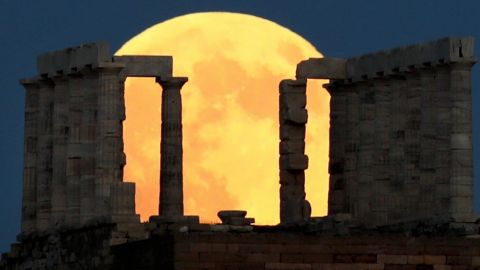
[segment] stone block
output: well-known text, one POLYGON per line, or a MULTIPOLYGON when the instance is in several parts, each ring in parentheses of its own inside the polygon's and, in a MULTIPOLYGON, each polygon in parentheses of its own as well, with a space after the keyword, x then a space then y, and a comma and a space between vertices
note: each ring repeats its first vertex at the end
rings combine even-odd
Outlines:
POLYGON ((306 170, 308 167, 308 156, 301 154, 290 154, 288 155, 281 155, 280 158, 280 169, 283 170, 306 170))
POLYGON ((296 198, 290 198, 286 200, 281 200, 280 203, 280 215, 281 223, 287 224, 292 223, 306 222, 305 216, 305 201, 302 197, 298 197, 296 198))
POLYGON ((114 56, 112 61, 119 63, 126 63, 125 67, 122 71, 120 76, 125 77, 129 76, 132 77, 156 77, 167 78, 172 77, 173 61, 173 56, 154 56, 132 55, 127 56, 114 56))
POLYGON ((289 93, 287 94, 280 94, 280 109, 288 109, 295 108, 293 109, 305 108, 307 103, 306 93, 289 93))
POLYGON ((305 139, 306 129, 305 125, 290 125, 286 124, 280 126, 280 139, 283 140, 289 140, 287 141, 294 140, 303 140, 305 139))
POLYGON ((283 200, 291 200, 299 198, 304 199, 306 194, 305 193, 304 186, 298 186, 300 185, 292 186, 288 186, 282 185, 280 188, 280 199, 283 200))
POLYGON ((280 113, 280 117, 281 125, 283 121, 284 122, 290 123, 298 125, 306 124, 308 120, 308 113, 306 109, 290 109, 288 110, 282 110, 280 113))
POLYGON ((469 184, 465 185, 455 184, 451 184, 451 195, 461 197, 473 197, 474 194, 473 185, 469 184))
POLYGON ((346 79, 346 60, 339 58, 310 58, 307 60, 302 61, 297 65, 296 74, 297 78, 326 79, 346 79))
POLYGON ((281 81, 279 86, 280 94, 294 94, 292 93, 301 94, 305 94, 306 92, 307 79, 302 79, 294 80, 286 79, 288 80, 283 80, 281 81))
POLYGON ((473 182, 473 175, 467 176, 460 176, 454 175, 449 178, 452 180, 450 180, 452 184, 459 185, 471 185, 473 182))
POLYGON ((305 174, 303 170, 297 171, 280 170, 280 184, 283 185, 291 185, 304 186, 305 180, 305 174))
POLYGON ((467 214, 472 214, 473 212, 473 199, 471 196, 467 196, 459 197, 461 196, 457 196, 450 199, 450 207, 449 211, 453 216, 454 217, 458 214, 462 215, 467 214))
POLYGON ((452 134, 451 137, 451 145, 452 149, 456 150, 460 150, 464 149, 468 150, 472 149, 472 144, 471 135, 466 133, 462 133, 464 134, 452 134))
POLYGON ((305 142, 302 140, 293 140, 289 141, 281 141, 279 146, 280 154, 303 154, 305 150, 305 142))

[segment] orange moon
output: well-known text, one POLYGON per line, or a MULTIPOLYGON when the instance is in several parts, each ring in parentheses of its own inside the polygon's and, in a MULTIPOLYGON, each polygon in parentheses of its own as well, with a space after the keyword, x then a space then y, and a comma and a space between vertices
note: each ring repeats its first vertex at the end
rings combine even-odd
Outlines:
MULTIPOLYGON (((278 126, 278 86, 281 79, 294 78, 297 62, 312 57, 323 57, 306 39, 288 29, 268 20, 245 14, 218 12, 187 14, 153 26, 129 40, 117 51, 115 55, 172 55, 174 60, 173 76, 188 76, 189 80, 182 90, 183 115, 184 181, 184 201, 185 215, 200 215, 202 222, 218 223, 217 212, 223 209, 242 209, 248 211, 248 216, 256 218, 256 224, 275 224, 279 223, 278 126)), ((124 177, 125 181, 136 182, 136 208, 143 221, 158 213, 159 185, 160 113, 161 87, 149 78, 128 78, 125 84, 126 118, 124 125, 125 152, 127 156, 124 177)), ((306 139, 306 152, 310 159, 310 164, 306 174, 306 188, 307 198, 312 205, 313 215, 321 216, 327 213, 328 177, 329 95, 322 87, 323 81, 309 80, 307 93, 309 116, 306 139)))

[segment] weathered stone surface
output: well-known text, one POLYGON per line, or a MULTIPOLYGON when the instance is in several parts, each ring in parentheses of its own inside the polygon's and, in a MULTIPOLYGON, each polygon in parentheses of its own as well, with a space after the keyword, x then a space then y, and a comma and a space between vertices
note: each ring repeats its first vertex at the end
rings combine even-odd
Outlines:
POLYGON ((171 76, 173 67, 173 60, 172 56, 114 56, 112 61, 119 63, 126 63, 125 68, 121 71, 121 76, 128 77, 157 77, 166 78, 171 76))
POLYGON ((371 78, 375 78, 380 76, 394 74, 398 72, 408 71, 412 67, 423 67, 425 63, 430 64, 466 62, 471 63, 475 61, 474 52, 474 41, 473 37, 447 37, 436 41, 391 49, 348 59, 346 65, 346 78, 354 81, 358 81, 371 78))
POLYGON ((280 150, 280 154, 303 154, 305 150, 305 142, 302 140, 290 140, 288 141, 281 141, 279 145, 280 150))
POLYGON ((280 158, 280 169, 283 170, 306 170, 308 167, 308 156, 307 156, 303 154, 290 154, 286 155, 282 155, 280 158))
POLYGON ((468 101, 471 93, 470 70, 474 60, 472 48, 473 41, 469 38, 447 38, 435 42, 395 49, 348 59, 347 64, 347 81, 341 80, 333 81, 327 86, 331 96, 330 163, 329 169, 330 175, 329 213, 348 212, 363 223, 375 226, 442 215, 467 220, 473 204, 469 200, 472 189, 470 183, 472 174, 471 143, 471 109, 468 101), (459 56, 464 42, 469 49, 464 58, 459 56), (430 63, 425 65, 419 59, 430 63))
POLYGON ((224 225, 242 226, 249 225, 252 223, 256 223, 254 218, 246 218, 247 211, 239 210, 223 210, 218 212, 218 216, 224 225))
POLYGON ((339 58, 311 58, 301 62, 297 65, 296 76, 298 78, 321 79, 346 79, 346 64, 347 60, 339 58))
POLYGON ((305 108, 306 104, 306 78, 295 80, 283 80, 280 84, 279 108, 280 140, 281 140, 279 149, 280 155, 279 161, 280 175, 280 219, 282 224, 286 223, 291 224, 304 223, 306 215, 310 215, 307 207, 305 207, 305 177, 304 170, 308 168, 308 157, 304 155, 305 145, 305 125, 308 120, 308 114, 305 108))
POLYGON ((305 94, 306 92, 306 88, 307 80, 305 79, 300 79, 296 80, 282 80, 280 83, 279 87, 280 93, 281 95, 286 94, 305 94))
POLYGON ((233 217, 239 217, 243 218, 246 216, 247 212, 248 211, 242 210, 222 210, 217 213, 217 215, 223 222, 223 219, 227 219, 233 217))
POLYGON ((306 124, 308 120, 308 113, 306 109, 291 109, 281 112, 282 115, 283 113, 282 119, 285 121, 290 122, 293 124, 301 125, 302 124, 306 124))
POLYGON ((22 80, 21 82, 25 89, 25 104, 24 153, 23 187, 22 208, 22 233, 30 233, 36 231, 37 205, 37 196, 36 192, 37 182, 37 164, 39 132, 38 131, 37 124, 39 121, 39 85, 36 79, 29 80, 22 80))
POLYGON ((306 106, 306 97, 305 93, 289 93, 287 94, 281 94, 280 97, 280 107, 281 107, 285 109, 298 109, 305 108, 306 106))
POLYGON ((182 134, 182 103, 180 91, 182 87, 189 79, 180 76, 176 78, 157 78, 157 82, 163 87, 162 103, 161 152, 160 187, 160 196, 159 215, 167 217, 183 216, 183 157, 182 134))
POLYGON ((471 133, 471 67, 474 63, 472 38, 447 38, 433 42, 394 49, 350 59, 311 59, 298 65, 301 80, 284 80, 280 85, 280 227, 253 227, 254 218, 233 215, 222 225, 199 224, 199 216, 183 216, 181 101, 179 91, 184 82, 171 77, 171 57, 123 56, 112 58, 102 44, 82 46, 43 55, 38 59, 40 77, 22 81, 26 89, 24 186, 21 243, 13 244, 10 253, 1 256, 0 269, 74 269, 253 268, 283 269, 344 268, 380 269, 401 265, 405 268, 468 268, 480 264, 474 255, 479 228, 473 213, 473 163, 471 133), (164 114, 162 120, 162 157, 163 185, 162 204, 169 209, 143 227, 135 213, 135 184, 122 182, 124 161, 122 123, 125 118, 123 79, 127 76, 157 76, 164 89, 164 114), (306 79, 310 77, 334 76, 328 87, 331 97, 329 217, 311 219, 311 206, 305 198, 305 170, 309 159, 305 155, 306 79), (378 234, 393 234, 454 236, 440 239, 390 237, 378 238, 378 234), (334 238, 325 235, 347 235, 352 237, 334 238), (359 231, 369 236, 357 238, 359 231), (468 240, 458 235, 471 235, 468 240), (81 227, 61 227, 77 224, 81 227), (293 232, 301 228, 301 234, 293 232))
POLYGON ((68 100, 69 90, 68 78, 64 76, 54 77, 54 97, 53 102, 52 153, 52 186, 51 201, 52 205, 50 227, 65 226, 65 217, 67 209, 66 170, 68 133, 68 116, 69 104, 68 100))
POLYGON ((139 216, 135 214, 135 186, 131 183, 123 183, 123 169, 126 159, 123 149, 123 131, 122 122, 125 118, 124 84, 125 76, 151 76, 170 78, 172 70, 172 56, 126 56, 112 57, 108 51, 108 45, 104 43, 93 43, 65 49, 40 55, 37 60, 39 77, 21 80, 27 89, 26 111, 25 163, 24 174, 25 187, 24 198, 25 234, 50 231, 51 229, 74 228, 100 222, 139 223, 139 216))
POLYGON ((77 70, 80 70, 87 66, 97 67, 102 62, 107 62, 111 61, 111 57, 108 44, 104 42, 98 42, 96 43, 91 43, 56 51, 43 54, 40 55, 37 60, 37 68, 39 75, 46 75, 52 77, 58 74, 68 74, 73 73, 77 70))
POLYGON ((280 128, 280 139, 288 141, 293 140, 304 140, 306 132, 306 128, 305 125, 281 125, 280 128))

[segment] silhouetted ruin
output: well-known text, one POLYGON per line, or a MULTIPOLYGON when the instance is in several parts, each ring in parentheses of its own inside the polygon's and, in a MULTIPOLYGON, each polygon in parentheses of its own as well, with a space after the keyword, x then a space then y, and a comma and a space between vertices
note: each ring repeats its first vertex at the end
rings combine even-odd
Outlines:
POLYGON ((25 149, 22 210, 22 231, 8 253, 1 255, 0 269, 320 269, 458 269, 473 269, 480 266, 480 233, 473 207, 473 182, 471 68, 475 62, 473 37, 449 37, 430 42, 387 50, 347 59, 335 58, 308 59, 298 64, 295 79, 282 80, 279 86, 279 132, 280 224, 273 226, 254 226, 254 218, 246 218, 246 211, 219 211, 222 224, 201 224, 198 216, 185 216, 183 209, 183 165, 181 88, 189 79, 172 76, 173 59, 169 56, 111 56, 105 43, 93 43, 40 55, 37 60, 38 73, 36 77, 20 80, 26 91, 25 122, 25 149), (122 181, 126 159, 123 149, 123 122, 125 118, 124 81, 128 77, 154 77, 162 87, 160 199, 159 214, 143 224, 135 212, 135 184, 122 181), (307 88, 308 79, 330 79, 325 87, 331 96, 328 217, 311 217, 311 207, 305 196, 305 172, 310 164, 305 152, 305 132, 308 127, 307 88))

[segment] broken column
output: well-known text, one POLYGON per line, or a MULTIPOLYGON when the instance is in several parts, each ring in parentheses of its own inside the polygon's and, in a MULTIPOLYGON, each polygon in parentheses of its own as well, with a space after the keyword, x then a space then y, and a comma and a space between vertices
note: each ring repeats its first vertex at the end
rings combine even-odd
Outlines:
POLYGON ((330 133, 329 164, 328 171, 330 175, 329 192, 329 206, 328 210, 329 214, 345 213, 348 212, 348 203, 345 179, 345 172, 346 154, 345 150, 347 142, 347 107, 348 95, 347 88, 343 87, 337 83, 333 83, 326 85, 326 89, 330 92, 330 119, 336 119, 330 122, 330 133))
POLYGON ((283 80, 280 84, 280 97, 279 101, 280 115, 280 145, 279 149, 280 155, 280 206, 280 219, 282 224, 293 224, 306 222, 310 217, 311 210, 308 201, 305 200, 305 190, 304 186, 305 180, 305 171, 308 166, 308 157, 304 154, 305 148, 305 135, 308 116, 306 108, 306 79, 301 79, 297 80, 283 80))
POLYGON ((161 116, 162 120, 161 127, 161 147, 160 151, 161 156, 160 173, 160 192, 159 215, 162 217, 176 217, 183 216, 184 212, 183 205, 183 159, 182 136, 182 104, 180 91, 182 87, 188 80, 188 78, 182 77, 173 77, 168 79, 158 78, 156 80, 162 87, 162 109, 161 116))

